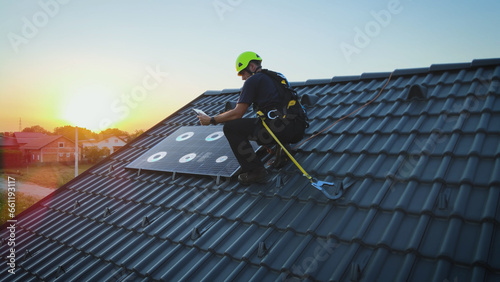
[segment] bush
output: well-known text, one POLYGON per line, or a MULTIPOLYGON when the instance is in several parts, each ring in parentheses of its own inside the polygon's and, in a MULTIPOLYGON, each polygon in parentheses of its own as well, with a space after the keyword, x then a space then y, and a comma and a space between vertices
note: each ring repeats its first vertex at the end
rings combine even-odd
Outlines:
POLYGON ((106 157, 109 156, 110 152, 109 148, 105 147, 104 147, 100 149, 96 146, 88 146, 90 147, 85 147, 83 151, 84 151, 85 158, 91 163, 95 163, 101 159, 106 157))

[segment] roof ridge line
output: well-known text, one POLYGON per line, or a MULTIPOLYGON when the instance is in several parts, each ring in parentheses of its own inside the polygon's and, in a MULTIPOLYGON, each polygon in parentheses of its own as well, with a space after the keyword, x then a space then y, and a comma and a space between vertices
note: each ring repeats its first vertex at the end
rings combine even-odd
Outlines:
MULTIPOLYGON (((290 82, 292 87, 299 87, 323 84, 339 83, 346 82, 363 80, 386 79, 392 72, 394 76, 403 76, 416 75, 424 73, 453 70, 474 68, 491 66, 496 65, 500 65, 500 58, 487 58, 485 59, 474 59, 469 62, 443 63, 433 64, 427 67, 404 68, 400 69, 394 69, 391 73, 390 71, 370 72, 366 72, 356 75, 346 75, 334 76, 330 78, 310 79, 303 81, 296 81, 290 82)), ((230 89, 216 90, 207 90, 202 95, 213 96, 224 94, 234 94, 240 92, 242 88, 228 88, 230 89)))
MULTIPOLYGON (((393 76, 397 76, 416 75, 429 72, 433 72, 451 70, 455 70, 467 68, 474 68, 491 66, 496 65, 500 65, 500 58, 490 58, 486 59, 475 59, 470 62, 446 63, 432 64, 428 67, 407 68, 399 69, 394 69, 393 76)), ((315 84, 323 84, 343 82, 347 82, 355 80, 376 79, 383 79, 388 77, 392 72, 366 72, 359 75, 355 75, 335 76, 330 79, 314 79, 308 80, 302 83, 296 81, 298 87, 300 83, 304 86, 315 84)))

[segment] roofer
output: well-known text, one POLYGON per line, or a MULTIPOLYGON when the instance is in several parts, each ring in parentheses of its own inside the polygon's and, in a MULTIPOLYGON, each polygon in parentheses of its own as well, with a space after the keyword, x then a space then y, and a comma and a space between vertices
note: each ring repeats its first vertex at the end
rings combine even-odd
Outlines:
MULTIPOLYGON (((236 61, 236 69, 239 76, 245 81, 235 108, 221 114, 211 117, 204 115, 198 115, 201 124, 204 125, 224 123, 223 131, 241 167, 241 173, 238 177, 238 181, 245 186, 254 183, 265 183, 267 179, 267 172, 262 161, 258 158, 249 141, 252 140, 261 145, 275 144, 274 140, 264 127, 260 118, 242 118, 251 104, 265 118, 265 122, 282 143, 296 143, 302 139, 307 124, 305 112, 295 96, 291 98, 289 92, 295 93, 284 76, 278 73, 267 70, 261 68, 262 58, 254 52, 247 51, 239 55, 236 61), (292 103, 294 107, 289 107, 292 103), (294 102, 290 102, 293 98, 294 102)), ((276 155, 272 166, 276 168, 282 167, 288 158, 280 146, 277 146, 276 155)))

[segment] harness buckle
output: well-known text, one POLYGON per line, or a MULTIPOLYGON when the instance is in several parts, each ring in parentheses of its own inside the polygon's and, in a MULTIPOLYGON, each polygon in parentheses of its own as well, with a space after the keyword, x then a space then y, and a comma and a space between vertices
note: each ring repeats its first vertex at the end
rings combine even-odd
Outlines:
POLYGON ((275 110, 268 111, 267 116, 269 119, 273 120, 279 117, 279 115, 278 110, 274 109, 275 110))

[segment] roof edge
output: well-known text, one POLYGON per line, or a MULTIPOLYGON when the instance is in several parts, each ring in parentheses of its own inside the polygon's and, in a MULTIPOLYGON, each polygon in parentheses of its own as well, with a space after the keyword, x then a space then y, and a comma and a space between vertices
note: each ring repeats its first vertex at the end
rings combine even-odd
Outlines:
POLYGON ((449 63, 447 64, 432 64, 429 68, 429 72, 445 71, 450 70, 466 69, 471 67, 471 63, 449 63))
POLYGON ((207 96, 215 96, 223 94, 233 94, 238 93, 242 90, 240 88, 236 89, 237 88, 232 88, 232 89, 214 90, 209 90, 205 91, 202 95, 207 96))
POLYGON ((391 74, 391 72, 370 72, 366 73, 362 73, 360 77, 361 80, 365 80, 366 79, 370 80, 375 79, 383 79, 388 78, 391 74))
POLYGON ((304 86, 312 85, 323 84, 327 84, 331 83, 331 79, 310 79, 305 81, 304 86))
POLYGON ((394 70, 393 75, 394 76, 416 75, 429 72, 430 68, 428 67, 423 67, 421 68, 414 68, 402 69, 398 69, 394 70))
POLYGON ((359 80, 361 76, 359 75, 352 75, 350 76, 334 76, 330 81, 331 83, 342 82, 346 82, 359 80))
POLYGON ((500 65, 500 58, 488 58, 484 59, 474 59, 471 64, 471 67, 481 67, 495 65, 500 65))

